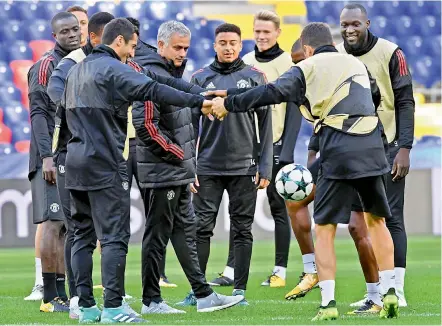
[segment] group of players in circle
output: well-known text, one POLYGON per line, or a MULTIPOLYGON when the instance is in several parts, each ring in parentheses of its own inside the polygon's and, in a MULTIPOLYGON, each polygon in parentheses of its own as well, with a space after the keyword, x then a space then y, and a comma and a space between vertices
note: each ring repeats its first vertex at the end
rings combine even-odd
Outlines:
POLYGON ((38 224, 36 241, 36 267, 36 285, 27 300, 42 300, 40 312, 67 312, 82 323, 99 322, 145 322, 126 301, 124 278, 130 230, 130 188, 134 176, 145 206, 146 222, 142 245, 142 314, 186 313, 163 302, 159 286, 174 286, 165 275, 165 249, 170 239, 191 287, 189 295, 176 306, 197 306, 197 312, 210 312, 235 306, 254 304, 245 298, 253 243, 252 228, 258 189, 266 189, 275 226, 275 267, 262 286, 285 287, 292 226, 301 251, 304 269, 295 288, 286 295, 287 301, 301 298, 317 287, 321 287, 322 303, 314 320, 329 320, 339 318, 335 297, 336 256, 333 249, 337 223, 346 223, 357 248, 367 287, 367 294, 350 313, 357 315, 378 314, 384 318, 398 317, 398 306, 405 306, 404 285, 407 245, 403 213, 404 190, 414 129, 414 102, 411 76, 402 50, 397 45, 371 34, 366 9, 357 3, 344 6, 340 18, 343 43, 335 46, 329 27, 323 23, 309 23, 289 54, 280 49, 277 40, 281 32, 280 19, 274 12, 264 10, 257 13, 254 20, 255 50, 241 58, 241 29, 227 22, 216 29, 214 47, 216 54, 213 63, 195 72, 189 84, 182 79, 191 38, 191 31, 181 22, 167 21, 158 28, 157 48, 142 42, 137 19, 115 18, 110 13, 98 12, 88 19, 86 11, 80 7, 72 7, 55 15, 51 23, 56 45, 31 68, 28 75, 32 133, 29 177, 32 189, 34 223, 38 224), (309 146, 308 163, 316 188, 304 201, 284 202, 275 188, 275 176, 282 167, 293 162, 293 153, 303 116, 315 126, 309 146), (211 239, 224 190, 228 192, 231 224, 229 254, 226 267, 219 277, 208 283, 205 278, 211 239), (98 243, 101 247, 102 283, 104 290, 104 308, 97 308, 92 289, 92 255, 98 243), (314 246, 308 205, 313 199, 316 242, 314 246), (213 286, 233 286, 232 296, 220 295, 213 291, 213 286), (65 273, 68 277, 69 295, 65 292, 65 273))

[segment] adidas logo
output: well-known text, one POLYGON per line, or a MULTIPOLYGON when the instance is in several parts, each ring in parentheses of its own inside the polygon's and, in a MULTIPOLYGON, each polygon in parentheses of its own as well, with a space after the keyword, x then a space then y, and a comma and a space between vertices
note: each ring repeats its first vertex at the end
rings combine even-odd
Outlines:
POLYGON ((206 89, 214 89, 217 87, 212 83, 214 82, 210 82, 206 87, 206 89))

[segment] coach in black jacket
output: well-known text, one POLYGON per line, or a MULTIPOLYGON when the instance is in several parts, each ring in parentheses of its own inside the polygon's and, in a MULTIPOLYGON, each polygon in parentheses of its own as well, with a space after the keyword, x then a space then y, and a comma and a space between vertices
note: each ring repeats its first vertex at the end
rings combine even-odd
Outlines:
MULTIPOLYGON (((159 285, 160 265, 167 244, 170 238, 181 265, 191 285, 198 302, 198 310, 202 309, 200 304, 205 301, 209 306, 225 306, 228 300, 237 300, 214 294, 199 267, 196 244, 196 220, 192 204, 189 184, 195 180, 195 138, 192 123, 191 108, 181 107, 159 102, 135 102, 133 109, 133 120, 137 135, 137 156, 140 185, 150 190, 142 193, 146 211, 146 222, 142 245, 143 313, 174 313, 183 312, 167 305, 162 299, 159 285)), ((159 51, 143 57, 144 67, 157 74, 181 78, 184 71, 186 62, 185 58, 190 42, 190 30, 180 22, 168 21, 160 26, 158 34, 159 51)), ((201 92, 205 89, 196 86, 201 92)))
POLYGON ((159 84, 123 63, 133 54, 137 38, 133 24, 125 19, 115 19, 106 25, 102 38, 103 45, 96 47, 92 54, 71 69, 66 81, 66 89, 61 103, 66 109, 66 118, 72 137, 68 144, 68 153, 66 159, 66 186, 71 192, 72 206, 72 216, 75 226, 75 235, 73 248, 72 261, 79 297, 79 308, 92 308, 90 315, 100 313, 95 305, 92 289, 92 251, 95 246, 93 239, 94 229, 102 247, 102 280, 105 291, 104 309, 101 317, 102 323, 121 318, 133 320, 131 315, 126 318, 122 303, 122 294, 127 250, 130 233, 130 201, 126 161, 123 155, 126 139, 128 107, 134 101, 152 100, 177 105, 187 104, 193 107, 200 107, 211 104, 201 96, 187 94, 159 84))
MULTIPOLYGON (((235 264, 234 269, 234 294, 243 294, 248 280, 253 239, 251 231, 255 211, 257 188, 266 188, 271 179, 273 159, 271 110, 267 107, 257 108, 253 112, 239 116, 233 116, 221 122, 203 117, 201 134, 199 142, 197 165, 197 181, 192 189, 195 193, 193 201, 198 220, 197 240, 199 261, 202 271, 205 273, 210 251, 210 239, 213 235, 217 214, 224 190, 228 191, 230 203, 229 207, 234 243, 235 264), (256 133, 255 112, 258 119, 260 145, 256 133)), ((266 83, 265 74, 246 64, 238 57, 241 50, 241 30, 237 26, 230 24, 223 24, 216 29, 215 48, 217 55, 214 61, 210 66, 196 72, 192 78, 192 82, 207 89, 221 89, 225 87, 249 88, 266 83)), ((193 123, 197 133, 201 113, 195 110, 193 123)))

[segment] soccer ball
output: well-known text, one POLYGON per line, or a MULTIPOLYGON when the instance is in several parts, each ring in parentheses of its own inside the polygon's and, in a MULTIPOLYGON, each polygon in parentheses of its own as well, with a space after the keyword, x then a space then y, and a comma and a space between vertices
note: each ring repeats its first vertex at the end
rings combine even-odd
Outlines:
POLYGON ((275 183, 276 189, 279 195, 283 198, 288 201, 301 201, 310 195, 312 191, 313 187, 313 183, 312 176, 309 170, 303 166, 299 164, 289 164, 280 169, 275 179, 275 183))

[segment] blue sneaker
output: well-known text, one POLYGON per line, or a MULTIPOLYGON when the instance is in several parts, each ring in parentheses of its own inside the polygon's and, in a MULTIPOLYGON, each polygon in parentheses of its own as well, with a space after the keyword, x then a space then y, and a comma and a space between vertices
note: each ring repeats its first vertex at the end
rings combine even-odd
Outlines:
POLYGON ((214 292, 208 296, 203 298, 197 299, 197 312, 212 312, 224 309, 229 308, 236 305, 245 298, 241 295, 233 296, 227 296, 219 294, 214 292))
POLYGON ((149 321, 142 319, 138 317, 134 314, 128 314, 126 310, 123 306, 121 306, 117 308, 104 308, 101 315, 101 323, 145 323, 149 321))
POLYGON ((242 290, 236 289, 232 292, 232 296, 242 296, 243 298, 243 300, 237 305, 244 306, 248 306, 249 304, 247 300, 245 298, 245 290, 242 290))
POLYGON ((84 323, 86 324, 99 322, 101 318, 101 313, 102 313, 99 308, 96 305, 88 308, 80 307, 79 310, 79 323, 83 324, 84 323))
POLYGON ((193 292, 191 291, 185 298, 183 301, 177 303, 176 305, 179 306, 196 306, 197 304, 197 300, 193 292))

